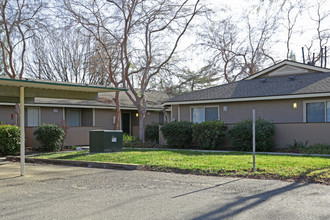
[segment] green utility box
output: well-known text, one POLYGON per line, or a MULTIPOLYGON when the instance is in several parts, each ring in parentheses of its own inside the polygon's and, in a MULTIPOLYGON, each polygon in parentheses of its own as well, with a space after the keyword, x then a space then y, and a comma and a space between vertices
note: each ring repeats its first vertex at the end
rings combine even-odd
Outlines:
POLYGON ((89 139, 90 153, 111 152, 120 152, 122 151, 123 139, 123 132, 120 130, 91 130, 89 133, 89 139))

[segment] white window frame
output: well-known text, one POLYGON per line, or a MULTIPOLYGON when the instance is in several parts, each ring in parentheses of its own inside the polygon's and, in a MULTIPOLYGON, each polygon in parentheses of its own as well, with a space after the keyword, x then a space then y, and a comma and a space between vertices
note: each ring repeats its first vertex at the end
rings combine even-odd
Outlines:
POLYGON ((40 107, 27 107, 26 110, 27 110, 27 114, 25 115, 27 115, 26 124, 27 127, 37 127, 41 125, 41 114, 40 107), (35 126, 34 122, 32 126, 29 122, 29 112, 32 110, 30 109, 34 109, 37 110, 38 114, 37 118, 38 118, 37 126, 36 124, 35 126))
POLYGON ((321 99, 319 100, 313 100, 303 101, 303 122, 306 123, 330 123, 327 120, 327 102, 329 102, 330 104, 330 99, 321 99), (325 103, 325 121, 323 122, 307 122, 307 104, 312 103, 318 103, 321 102, 325 103))
POLYGON ((204 108, 204 112, 205 110, 205 108, 215 108, 215 107, 217 108, 218 116, 217 120, 220 120, 221 116, 220 118, 220 110, 219 112, 220 106, 218 105, 214 105, 208 106, 202 105, 204 106, 198 105, 196 106, 190 106, 189 112, 190 116, 190 121, 193 122, 193 118, 192 111, 193 108, 204 108))

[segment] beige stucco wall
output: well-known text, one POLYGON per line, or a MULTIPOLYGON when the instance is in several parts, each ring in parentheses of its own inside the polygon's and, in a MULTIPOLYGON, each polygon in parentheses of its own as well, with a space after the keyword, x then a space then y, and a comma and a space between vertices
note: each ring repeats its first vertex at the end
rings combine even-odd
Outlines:
MULTIPOLYGON (((95 109, 95 127, 93 127, 93 108, 81 108, 82 127, 69 127, 68 134, 65 140, 65 146, 76 145, 89 145, 89 130, 98 129, 112 130, 114 127, 113 122, 113 118, 115 115, 115 110, 105 109, 95 109)), ((60 107, 40 107, 40 124, 47 123, 54 123, 60 125, 63 119, 63 111, 67 110, 60 107)), ((15 106, 0 105, 0 120, 7 124, 15 123, 11 119, 10 114, 15 111, 15 106)), ((124 110, 121 112, 127 112, 131 114, 131 134, 138 137, 139 131, 139 122, 136 116, 137 111, 133 110, 124 110)), ((34 140, 33 132, 36 127, 26 127, 26 142, 27 146, 33 146, 38 143, 34 140)), ((145 119, 145 126, 154 122, 159 122, 159 111, 148 111, 147 115, 145 119)))
MULTIPOLYGON (((308 141, 308 146, 317 143, 323 143, 330 144, 330 137, 329 133, 330 129, 330 123, 304 123, 304 103, 310 101, 317 101, 330 100, 329 96, 324 98, 293 99, 287 100, 254 101, 244 102, 238 102, 222 103, 198 105, 182 105, 178 108, 178 105, 172 106, 173 112, 172 111, 173 117, 178 118, 178 109, 180 110, 180 117, 181 121, 185 120, 190 121, 191 107, 198 107, 205 106, 203 107, 218 106, 219 110, 220 119, 225 122, 229 128, 238 122, 252 117, 252 109, 256 109, 256 117, 261 117, 274 123, 275 127, 275 135, 274 140, 277 148, 284 148, 294 143, 294 140, 303 142, 308 141), (293 103, 297 103, 297 109, 293 108, 293 103), (227 111, 224 111, 224 106, 227 106, 227 111)), ((231 147, 231 143, 228 139, 223 147, 231 147)))
POLYGON ((102 129, 102 127, 72 127, 68 129, 68 132, 64 142, 64 146, 71 146, 75 145, 78 146, 89 145, 89 131, 91 130, 95 130, 102 129))
POLYGON ((178 119, 178 105, 172 105, 171 114, 171 120, 173 121, 177 121, 178 119))
POLYGON ((330 144, 330 137, 329 133, 330 129, 330 123, 298 123, 296 124, 275 124, 275 141, 276 147, 280 148, 284 148, 294 143, 294 140, 303 142, 308 141, 308 145, 312 145, 318 143, 323 143, 330 144))
POLYGON ((40 109, 40 114, 41 124, 45 124, 44 123, 48 124, 48 123, 61 125, 61 123, 63 120, 63 108, 53 108, 43 107, 41 108, 40 109))
POLYGON ((145 126, 152 123, 153 122, 157 122, 158 124, 159 120, 159 112, 157 111, 148 111, 146 116, 145 119, 145 126))
POLYGON ((15 112, 15 106, 10 106, 0 105, 0 121, 2 121, 6 124, 14 124, 15 122, 15 116, 14 114, 14 118, 12 121, 11 116, 11 114, 15 112))
POLYGON ((272 121, 275 123, 292 123, 303 122, 303 100, 276 100, 272 101, 247 102, 245 102, 220 104, 220 118, 226 123, 232 124, 252 117, 252 109, 255 109, 257 118, 260 117, 266 120, 272 121), (295 110, 293 107, 293 103, 297 103, 297 107, 295 110), (224 111, 224 106, 227 106, 227 111, 224 111))
POLYGON ((256 117, 261 117, 267 120, 273 121, 275 123, 292 123, 303 122, 303 100, 297 99, 292 100, 280 100, 268 101, 246 102, 242 102, 220 103, 216 104, 194 105, 180 105, 180 115, 181 121, 185 120, 190 121, 191 115, 191 107, 218 107, 219 111, 220 119, 228 124, 233 124, 245 119, 252 118, 252 109, 256 109, 256 117), (293 107, 293 103, 297 103, 297 107, 295 110, 293 107), (227 111, 223 110, 226 105, 227 111))
POLYGON ((113 110, 99 109, 95 109, 95 126, 101 127, 104 129, 108 130, 112 130, 114 127, 113 122, 113 118, 115 115, 115 111, 113 110))

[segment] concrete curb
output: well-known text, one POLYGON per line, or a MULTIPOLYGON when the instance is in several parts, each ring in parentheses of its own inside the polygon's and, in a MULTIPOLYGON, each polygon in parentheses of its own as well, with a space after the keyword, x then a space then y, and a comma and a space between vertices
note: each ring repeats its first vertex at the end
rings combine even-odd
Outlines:
MULTIPOLYGON (((134 164, 113 163, 98 162, 80 161, 67 160, 55 159, 46 159, 36 158, 26 157, 25 160, 28 163, 44 163, 56 165, 75 166, 83 167, 96 168, 116 169, 127 170, 136 170, 140 168, 140 165, 134 164)), ((20 157, 18 156, 7 156, 6 159, 7 161, 18 162, 20 161, 20 157)))

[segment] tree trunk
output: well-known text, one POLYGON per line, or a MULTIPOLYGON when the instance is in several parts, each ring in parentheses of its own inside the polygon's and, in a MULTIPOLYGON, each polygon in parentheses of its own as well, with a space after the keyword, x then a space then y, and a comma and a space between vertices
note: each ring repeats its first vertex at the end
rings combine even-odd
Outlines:
POLYGON ((145 115, 142 110, 138 109, 139 119, 139 140, 143 143, 145 143, 145 128, 144 126, 145 120, 144 121, 145 117, 144 118, 145 115))
POLYGON ((15 105, 15 113, 14 117, 15 123, 16 126, 20 126, 20 105, 21 104, 17 103, 15 105))
POLYGON ((115 100, 114 100, 116 104, 115 119, 114 130, 119 130, 119 125, 120 109, 119 96, 119 92, 117 92, 119 91, 115 92, 115 100))

